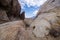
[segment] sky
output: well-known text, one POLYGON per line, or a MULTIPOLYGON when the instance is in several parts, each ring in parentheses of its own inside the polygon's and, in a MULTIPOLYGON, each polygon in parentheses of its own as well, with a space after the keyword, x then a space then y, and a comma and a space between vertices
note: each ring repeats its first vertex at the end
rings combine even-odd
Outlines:
POLYGON ((30 18, 34 16, 36 16, 37 13, 41 5, 44 4, 45 1, 48 1, 46 0, 18 0, 21 5, 22 11, 25 11, 25 16, 26 18, 30 18))

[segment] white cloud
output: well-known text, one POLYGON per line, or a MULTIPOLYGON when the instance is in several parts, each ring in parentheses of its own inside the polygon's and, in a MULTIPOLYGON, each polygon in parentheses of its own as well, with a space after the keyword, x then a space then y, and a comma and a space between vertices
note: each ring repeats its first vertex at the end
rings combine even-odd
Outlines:
POLYGON ((19 0, 19 1, 21 4, 23 8, 25 5, 25 3, 28 7, 33 6, 39 7, 39 6, 43 4, 46 0, 19 0))
POLYGON ((25 4, 22 0, 18 0, 20 4, 22 9, 24 9, 25 4))
POLYGON ((29 15, 25 14, 25 17, 28 18, 32 18, 33 16, 34 15, 29 15))
POLYGON ((25 14, 26 19, 27 18, 31 18, 37 15, 38 10, 34 10, 36 11, 32 11, 34 12, 30 14, 32 15, 29 15, 25 14))
MULTIPOLYGON (((40 7, 40 5, 41 5, 46 1, 48 0, 18 0, 21 5, 22 9, 24 9, 26 5, 29 7, 33 6, 34 7, 40 7)), ((38 11, 37 8, 34 12, 33 10, 33 15, 29 16, 30 15, 26 15, 25 14, 26 18, 30 18, 31 17, 36 16, 36 15, 38 11)), ((27 14, 27 13, 26 12, 26 14, 27 14)))
POLYGON ((38 10, 35 10, 33 13, 36 17, 38 10))
POLYGON ((27 18, 32 18, 34 16, 24 16, 27 18))

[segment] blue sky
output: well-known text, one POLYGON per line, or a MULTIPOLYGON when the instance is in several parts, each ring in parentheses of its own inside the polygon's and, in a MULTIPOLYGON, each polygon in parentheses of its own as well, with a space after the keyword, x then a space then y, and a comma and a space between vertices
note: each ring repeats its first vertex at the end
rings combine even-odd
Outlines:
POLYGON ((36 16, 37 13, 40 7, 46 0, 18 0, 21 5, 22 11, 25 11, 25 16, 26 18, 30 18, 34 16, 36 16))

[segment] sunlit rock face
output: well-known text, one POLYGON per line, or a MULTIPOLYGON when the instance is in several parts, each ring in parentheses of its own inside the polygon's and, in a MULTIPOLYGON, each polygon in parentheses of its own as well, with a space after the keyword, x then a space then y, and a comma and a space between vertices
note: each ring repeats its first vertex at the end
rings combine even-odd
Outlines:
POLYGON ((14 22, 9 22, 1 24, 0 25, 0 40, 27 40, 28 39, 27 32, 25 30, 24 26, 24 22, 22 21, 12 21, 14 22))
MULTIPOLYGON (((47 12, 51 10, 55 11, 58 8, 60 7, 60 0, 48 0, 41 6, 41 8, 40 7, 39 14, 40 12, 47 12), (56 9, 54 10, 54 9, 56 9)), ((58 9, 59 10, 59 9, 58 9)))
MULTIPOLYGON (((46 35, 48 35, 51 29, 54 29, 55 31, 59 31, 57 30, 60 26, 59 27, 60 23, 60 20, 59 22, 60 18, 60 0, 47 0, 47 2, 43 4, 38 12, 38 15, 31 25, 32 28, 34 28, 33 32, 36 37, 46 37, 46 35), (48 25, 48 26, 47 27, 47 25, 48 25), (47 29, 47 30, 46 31, 46 29, 47 29)), ((58 32, 55 34, 53 32, 53 35, 55 35, 58 33, 60 35, 59 33, 60 33, 60 32, 58 32)))
POLYGON ((56 19, 57 21, 56 13, 50 12, 52 13, 47 13, 41 14, 35 19, 31 26, 34 27, 35 25, 35 30, 34 28, 33 33, 38 37, 45 37, 43 36, 48 35, 49 31, 50 28, 51 30, 51 24, 50 23, 54 24, 52 23, 54 22, 55 24, 56 19))
POLYGON ((39 22, 38 20, 35 26, 35 30, 34 28, 33 32, 36 36, 37 37, 43 37, 48 34, 50 26, 50 24, 47 20, 41 19, 39 22))
MULTIPOLYGON (((22 17, 21 17, 23 20, 20 20, 20 21, 15 21, 15 20, 11 22, 7 22, 7 23, 0 24, 0 40, 60 40, 60 37, 57 36, 60 36, 60 0, 49 0, 41 6, 41 9, 38 12, 39 15, 34 20, 29 19, 28 20, 26 19, 24 20, 24 16, 23 15, 24 15, 24 11, 23 14, 21 14, 22 17), (30 26, 26 29, 26 26, 24 25, 29 24, 30 26), (52 3, 53 2, 53 4, 52 3), (57 38, 56 38, 57 37, 57 38)), ((2 15, 0 15, 0 16, 3 16, 2 18, 0 18, 0 19, 4 18, 4 20, 8 19, 7 15, 6 14, 3 15, 3 13, 6 13, 6 11, 4 10, 2 12, 0 11, 0 13, 2 13, 2 15), (7 18, 5 19, 5 17, 7 18), (6 15, 4 16, 4 15, 6 15)), ((12 11, 16 11, 16 9, 12 11)), ((15 7, 13 8, 14 9, 15 7)), ((17 6, 15 5, 15 6, 17 6)), ((1 1, 0 2, 1 2, 1 1)), ((14 3, 15 3, 15 2, 14 3)), ((13 18, 12 18, 13 19, 13 18)))

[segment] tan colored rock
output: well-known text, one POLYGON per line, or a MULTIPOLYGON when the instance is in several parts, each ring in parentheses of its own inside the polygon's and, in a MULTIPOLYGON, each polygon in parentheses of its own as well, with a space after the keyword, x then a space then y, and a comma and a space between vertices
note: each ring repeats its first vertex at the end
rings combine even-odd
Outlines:
POLYGON ((23 21, 13 21, 15 22, 10 22, 2 24, 0 24, 0 40, 24 40, 25 38, 28 39, 26 36, 27 36, 27 32, 25 32, 24 25, 23 21))
MULTIPOLYGON (((47 0, 41 7, 38 13, 45 12, 49 12, 47 11, 53 10, 54 13, 54 9, 56 9, 60 7, 60 0, 53 0, 55 1, 51 0, 47 0)), ((58 10, 60 10, 59 8, 58 10)), ((56 12, 57 12, 57 11, 56 10, 56 12)))
POLYGON ((52 13, 44 13, 39 15, 34 21, 35 22, 32 22, 31 26, 34 27, 35 25, 35 30, 34 28, 33 32, 37 37, 45 37, 45 35, 48 35, 49 31, 51 28, 51 24, 50 23, 54 24, 57 19, 56 13, 50 12, 52 13))
MULTIPOLYGON (((60 13, 59 11, 60 11, 59 7, 60 7, 60 2, 59 2, 60 0, 56 0, 54 1, 54 0, 48 0, 47 3, 44 4, 41 8, 38 13, 39 13, 39 15, 36 17, 36 19, 31 23, 31 26, 30 26, 32 28, 26 29, 30 31, 28 32, 31 38, 32 37, 32 40, 60 40, 60 37, 59 36, 56 38, 54 36, 51 36, 50 34, 48 34, 50 32, 51 27, 54 27, 54 29, 56 29, 57 30, 57 32, 55 32, 55 33, 60 33, 59 30, 60 28, 58 27, 59 25, 58 25, 57 20, 59 20, 59 18, 57 17, 59 14, 58 13, 60 13), (52 4, 51 2, 53 2, 52 4), (58 25, 58 26, 55 25, 58 25), (55 8, 57 8, 55 9, 55 8), (40 14, 40 13, 42 13, 40 14), (52 26, 52 25, 54 25, 52 26), (45 7, 45 8, 44 7, 45 7), (59 29, 58 29, 59 28, 59 29), (57 29, 58 29, 58 30, 57 29)), ((54 31, 54 30, 53 30, 54 31)), ((54 34, 54 33, 53 33, 54 34)), ((55 35, 56 35, 56 34, 55 35)))
MULTIPOLYGON (((58 36, 55 34, 59 34, 60 36, 60 31, 59 33, 57 29, 59 29, 60 27, 60 0, 47 0, 40 8, 38 12, 38 14, 36 18, 32 24, 33 26, 37 24, 38 24, 37 21, 42 19, 44 19, 48 21, 51 25, 51 28, 57 32, 53 33, 54 32, 53 30, 52 34, 58 36)), ((40 22, 41 21, 39 21, 39 22, 40 22)), ((42 30, 43 30, 43 29, 42 28, 42 30)))
POLYGON ((7 14, 10 20, 14 20, 15 18, 15 20, 19 20, 20 18, 21 7, 18 1, 19 0, 11 0, 11 2, 8 6, 8 8, 6 5, 7 14), (11 19, 12 17, 13 19, 11 19))
POLYGON ((49 34, 49 30, 51 25, 50 24, 47 20, 41 19, 40 21, 36 21, 38 22, 33 26, 35 26, 35 30, 34 28, 33 32, 36 36, 37 37, 46 37, 44 36, 49 34))

